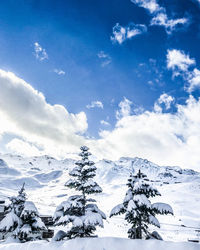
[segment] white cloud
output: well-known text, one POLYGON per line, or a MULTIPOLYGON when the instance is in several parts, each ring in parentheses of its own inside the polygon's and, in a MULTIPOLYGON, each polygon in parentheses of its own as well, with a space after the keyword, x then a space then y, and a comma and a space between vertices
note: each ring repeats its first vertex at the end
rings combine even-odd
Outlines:
POLYGON ((113 28, 113 36, 111 36, 111 40, 113 41, 117 41, 120 45, 121 44, 126 40, 126 29, 123 27, 118 24, 120 23, 117 23, 113 28))
POLYGON ((48 55, 45 49, 44 50, 38 42, 35 42, 34 45, 34 54, 37 59, 41 61, 46 60, 44 59, 48 59, 48 55))
POLYGON ((110 56, 103 51, 101 51, 97 54, 98 58, 102 59, 101 60, 101 66, 104 67, 109 64, 112 62, 110 61, 112 61, 110 56))
POLYGON ((160 96, 156 102, 155 101, 154 108, 155 112, 162 112, 162 109, 161 104, 164 104, 167 111, 168 110, 169 110, 171 106, 171 105, 174 101, 174 97, 171 96, 165 93, 164 93, 161 95, 160 96))
POLYGON ((110 123, 104 120, 102 120, 99 122, 103 125, 108 126, 110 125, 110 123))
POLYGON ((59 75, 65 75, 65 71, 64 71, 60 69, 54 69, 54 72, 59 75))
POLYGON ((35 156, 42 155, 43 152, 41 151, 34 145, 19 139, 15 138, 14 137, 7 145, 6 143, 6 148, 13 153, 18 154, 25 156, 35 156))
POLYGON ((111 40, 114 42, 119 42, 117 43, 121 44, 126 40, 141 34, 147 32, 147 28, 146 26, 142 24, 138 24, 130 23, 128 26, 124 27, 120 25, 117 23, 113 28, 113 35, 111 36, 111 40))
POLYGON ((167 53, 167 67, 168 69, 172 69, 173 73, 173 77, 181 76, 186 82, 185 86, 185 90, 189 92, 190 93, 195 90, 195 89, 200 88, 200 70, 196 68, 190 69, 190 67, 195 65, 196 61, 192 57, 192 60, 189 55, 188 55, 184 53, 186 52, 174 49, 172 50, 168 50, 167 53))
POLYGON ((132 2, 140 7, 142 7, 149 11, 152 14, 157 12, 163 9, 161 8, 163 7, 160 7, 156 0, 131 0, 131 2, 132 2))
POLYGON ((119 106, 119 110, 116 111, 116 117, 118 120, 122 118, 130 115, 131 113, 131 108, 132 102, 126 98, 124 97, 123 101, 120 102, 118 106, 119 106))
POLYGON ((191 95, 185 105, 177 105, 177 112, 173 113, 152 112, 146 111, 138 115, 129 115, 124 117, 117 122, 114 130, 110 131, 104 130, 100 132, 101 139, 90 142, 90 145, 95 155, 110 159, 117 159, 122 156, 132 157, 136 156, 148 159, 158 164, 163 165, 181 166, 184 167, 199 170, 200 160, 199 156, 200 154, 200 100, 195 100, 191 95))
MULTIPOLYGON (((6 133, 12 135, 13 140, 6 145, 8 149, 21 154, 36 154, 45 153, 54 156, 66 156, 66 152, 71 153, 78 152, 80 146, 86 144, 91 148, 91 152, 99 158, 117 159, 122 156, 127 156, 132 157, 136 156, 148 159, 161 165, 177 165, 194 169, 199 170, 200 162, 200 99, 196 100, 194 97, 190 96, 184 105, 176 105, 177 111, 172 113, 166 112, 145 111, 136 114, 131 112, 131 102, 126 97, 119 105, 119 115, 115 127, 112 131, 104 130, 100 133, 101 139, 88 139, 79 133, 85 133, 87 126, 87 121, 85 113, 74 114, 70 113, 61 105, 52 105, 47 103, 43 94, 34 89, 32 86, 12 73, 0 70, 0 84, 1 88, 0 97, 0 112, 1 122, 0 131, 1 135, 6 133)), ((167 111, 174 98, 163 94, 158 99, 157 103, 165 105, 167 111)), ((198 75, 199 71, 194 74, 198 75)))
POLYGON ((200 69, 199 71, 196 67, 192 72, 188 74, 188 79, 189 85, 187 89, 188 92, 191 92, 197 88, 200 88, 200 69))
POLYGON ((169 19, 168 20, 168 16, 164 13, 160 12, 162 13, 158 13, 155 17, 152 18, 151 23, 152 27, 154 25, 162 26, 165 27, 167 33, 170 34, 177 28, 177 26, 183 25, 188 23, 188 19, 186 18, 169 19))
POLYGON ((109 56, 103 51, 101 51, 96 55, 100 58, 107 58, 109 56))
POLYGON ((61 152, 72 151, 84 142, 84 138, 78 134, 83 134, 87 129, 87 119, 85 113, 81 112, 78 114, 69 113, 63 105, 52 105, 46 102, 44 95, 36 90, 29 84, 22 79, 13 74, 13 73, 0 70, 0 84, 1 88, 0 95, 0 114, 2 122, 1 123, 1 134, 9 134, 16 135, 29 143, 38 144, 48 153, 53 155, 57 154, 58 156, 61 152))
POLYGON ((100 101, 92 101, 90 105, 89 103, 86 107, 89 109, 94 108, 99 108, 103 109, 103 103, 100 101))
POLYGON ((159 97, 158 102, 160 104, 164 103, 166 107, 167 111, 169 108, 170 110, 171 104, 174 100, 174 97, 171 96, 165 93, 163 94, 159 97))
POLYGON ((190 58, 190 56, 184 53, 185 52, 180 50, 174 49, 167 51, 167 68, 170 69, 175 70, 177 69, 183 71, 187 71, 190 66, 195 64, 195 60, 190 58))
POLYGON ((189 23, 189 20, 186 18, 179 18, 173 19, 168 17, 166 13, 166 9, 158 4, 156 0, 131 0, 131 2, 132 2, 140 7, 142 7, 149 11, 150 15, 151 13, 152 19, 150 25, 152 26, 154 25, 163 26, 168 34, 170 34, 177 29, 181 25, 185 25, 189 23))

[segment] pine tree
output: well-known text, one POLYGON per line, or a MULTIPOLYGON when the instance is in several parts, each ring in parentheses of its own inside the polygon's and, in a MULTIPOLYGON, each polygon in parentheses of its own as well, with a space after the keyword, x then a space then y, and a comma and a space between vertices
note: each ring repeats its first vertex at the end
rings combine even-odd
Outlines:
POLYGON ((128 237, 132 239, 139 239, 151 237, 151 235, 148 229, 148 225, 152 224, 157 227, 160 227, 160 223, 156 217, 157 214, 173 214, 172 208, 168 204, 162 203, 157 203, 151 204, 149 198, 161 195, 156 188, 151 185, 146 175, 139 171, 135 176, 131 173, 127 183, 128 189, 125 196, 123 203, 113 208, 111 212, 110 217, 121 214, 125 214, 125 220, 132 225, 128 232, 128 237))
POLYGON ((17 236, 21 242, 30 241, 35 240, 42 239, 42 236, 43 230, 47 229, 45 225, 42 221, 40 217, 39 218, 39 213, 33 202, 29 201, 26 201, 24 205, 24 207, 20 216, 21 222, 21 224, 17 233, 17 236))
POLYGON ((38 211, 33 202, 27 201, 26 200, 26 195, 25 191, 24 184, 23 185, 19 192, 17 197, 10 197, 11 203, 6 209, 6 215, 4 219, 0 222, 0 231, 4 233, 5 233, 6 236, 10 236, 16 239, 18 239, 22 242, 38 239, 42 239, 42 230, 46 229, 45 225, 44 224, 40 219, 38 211))
POLYGON ((102 192, 101 188, 93 179, 96 174, 96 167, 94 166, 94 162, 89 160, 89 157, 91 154, 88 147, 82 145, 81 149, 81 153, 79 155, 82 159, 75 163, 76 167, 69 173, 73 178, 68 181, 65 185, 70 188, 82 193, 78 195, 70 196, 67 201, 62 202, 57 208, 54 217, 55 225, 66 225, 72 223, 71 229, 67 233, 67 237, 71 239, 77 237, 86 237, 93 236, 96 226, 100 226, 103 227, 103 219, 107 219, 105 215, 97 206, 94 199, 87 198, 88 195, 102 192))
POLYGON ((26 195, 24 187, 24 183, 23 185, 19 192, 18 191, 18 196, 14 196, 10 198, 11 203, 5 208, 5 212, 6 214, 4 218, 0 223, 0 232, 2 232, 5 236, 5 237, 9 235, 15 238, 16 238, 18 230, 21 224, 21 221, 20 216, 24 207, 24 204, 26 200, 26 195))

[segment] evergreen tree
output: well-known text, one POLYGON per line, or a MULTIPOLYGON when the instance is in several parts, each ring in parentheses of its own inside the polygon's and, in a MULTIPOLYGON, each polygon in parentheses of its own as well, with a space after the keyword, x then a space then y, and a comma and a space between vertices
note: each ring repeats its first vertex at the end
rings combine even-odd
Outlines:
POLYGON ((42 239, 42 236, 43 230, 47 229, 45 225, 42 221, 40 217, 39 218, 39 213, 33 202, 29 201, 26 201, 24 205, 24 207, 20 216, 21 222, 19 229, 17 233, 17 236, 21 242, 30 241, 35 240, 42 239))
POLYGON ((88 237, 93 235, 97 225, 103 227, 103 219, 107 219, 105 215, 97 206, 94 199, 87 198, 88 195, 102 192, 101 188, 93 179, 96 174, 96 167, 94 166, 94 162, 89 160, 89 157, 91 154, 88 147, 82 145, 81 149, 81 153, 79 155, 82 159, 75 163, 76 167, 69 173, 73 178, 68 181, 65 185, 70 188, 82 193, 79 195, 70 196, 67 201, 62 202, 57 208, 54 217, 55 225, 66 225, 70 223, 72 224, 71 228, 67 233, 67 238, 84 237, 88 237))
POLYGON ((131 173, 127 183, 128 189, 125 196, 123 203, 118 205, 112 209, 110 217, 121 214, 125 214, 125 220, 132 225, 128 232, 128 237, 132 239, 137 239, 148 238, 152 236, 148 230, 148 225, 151 224, 155 226, 160 227, 160 223, 156 217, 157 214, 173 214, 172 208, 168 204, 162 203, 157 203, 151 204, 149 198, 154 197, 160 195, 157 189, 151 185, 146 175, 139 171, 135 176, 131 173))
POLYGON ((32 240, 38 239, 42 239, 42 230, 46 229, 45 225, 44 224, 40 219, 38 211, 33 202, 27 201, 26 200, 26 195, 25 191, 24 184, 23 185, 19 192, 17 197, 12 197, 10 198, 11 202, 9 206, 7 207, 6 208, 6 213, 5 217, 0 223, 0 232, 2 232, 7 236, 11 236, 16 239, 18 239, 22 242, 32 240))
POLYGON ((5 237, 9 235, 13 236, 15 239, 19 228, 21 224, 21 221, 20 216, 24 207, 24 204, 26 200, 26 195, 24 187, 24 183, 23 185, 19 192, 18 191, 18 196, 14 196, 10 198, 11 203, 6 207, 5 208, 5 212, 6 214, 4 218, 0 223, 0 232, 4 233, 5 237))

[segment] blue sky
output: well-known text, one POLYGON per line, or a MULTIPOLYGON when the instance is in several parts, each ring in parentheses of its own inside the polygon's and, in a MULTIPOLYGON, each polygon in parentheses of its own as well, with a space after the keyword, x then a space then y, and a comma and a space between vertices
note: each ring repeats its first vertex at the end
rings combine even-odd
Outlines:
MULTIPOLYGON (((83 111, 87 121, 83 134, 84 138, 92 138, 97 141, 102 138, 101 131, 114 132, 120 121, 126 116, 133 117, 139 116, 144 112, 160 112, 170 114, 177 114, 177 105, 187 105, 190 94, 198 101, 200 81, 199 73, 200 63, 199 43, 200 39, 200 2, 196 0, 129 0, 121 1, 117 0, 103 1, 81 0, 53 1, 38 0, 20 1, 0 1, 0 70, 11 72, 45 96, 45 101, 51 105, 60 104, 71 114, 77 114, 83 111)), ((11 139, 18 138, 35 146, 40 149, 39 142, 35 139, 29 140, 27 136, 2 129, 1 146, 3 151, 11 139)), ((20 111, 15 111, 20 119, 20 111)), ((184 137, 180 132, 179 139, 184 137)), ((6 114, 5 108, 1 111, 6 114)), ((76 134, 81 133, 77 129, 76 134)))

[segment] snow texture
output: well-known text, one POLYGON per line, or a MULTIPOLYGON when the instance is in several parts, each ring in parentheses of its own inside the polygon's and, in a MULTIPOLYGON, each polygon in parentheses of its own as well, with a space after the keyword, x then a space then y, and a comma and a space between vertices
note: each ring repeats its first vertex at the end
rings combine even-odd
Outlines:
POLYGON ((130 250, 134 249, 143 250, 199 250, 199 244, 193 243, 188 243, 182 242, 178 243, 172 242, 167 242, 155 240, 132 240, 128 239, 116 238, 106 237, 108 238, 92 238, 82 239, 78 238, 73 240, 63 241, 59 242, 53 241, 49 243, 42 241, 31 242, 22 244, 18 243, 6 244, 0 244, 0 250, 40 250, 48 249, 49 250, 58 250, 56 249, 63 250, 103 250, 130 250))
POLYGON ((6 217, 4 217, 4 218, 0 223, 0 227, 2 231, 9 231, 10 229, 11 228, 12 228, 14 224, 18 224, 20 223, 20 219, 19 218, 13 211, 12 209, 12 211, 8 213, 6 217))
POLYGON ((151 215, 149 217, 149 223, 155 226, 160 228, 160 224, 157 218, 151 215))
POLYGON ((161 214, 173 214, 173 211, 171 206, 165 203, 154 203, 153 205, 152 203, 152 208, 153 208, 161 214))
POLYGON ((140 206, 144 205, 145 206, 148 208, 152 207, 151 206, 151 203, 150 202, 144 194, 139 194, 141 195, 134 195, 133 200, 138 203, 139 207, 140 206))
MULTIPOLYGON (((106 159, 96 162, 95 160, 95 165, 97 168, 95 180, 105 190, 102 194, 90 197, 95 199, 99 207, 103 209, 108 216, 110 209, 117 204, 122 203, 127 189, 126 182, 131 170, 136 173, 139 169, 148 176, 153 185, 157 187, 163 196, 153 199, 151 203, 158 202, 168 202, 173 208, 174 212, 174 216, 158 216, 162 228, 156 229, 164 240, 173 241, 186 241, 190 238, 196 238, 196 230, 188 227, 200 228, 199 214, 200 208, 199 188, 200 182, 200 173, 191 169, 183 169, 177 166, 160 166, 145 159, 139 158, 121 157, 118 161, 113 161, 106 159)), ((77 160, 77 155, 66 155, 67 158, 63 160, 58 160, 47 155, 34 157, 23 157, 19 155, 5 154, 0 154, 0 184, 1 192, 0 190, 1 199, 5 199, 16 194, 16 190, 20 188, 25 181, 29 199, 35 202, 40 213, 44 215, 53 215, 56 207, 70 195, 75 194, 63 186, 65 182, 69 179, 69 172, 74 168, 75 160, 68 158, 72 157, 77 160), (36 178, 35 175, 40 174, 45 174, 53 171, 62 171, 63 173, 60 177, 43 182, 36 178), (13 174, 10 169, 14 170, 18 175, 13 174)), ((107 221, 104 221, 104 229, 98 228, 97 233, 100 237, 107 236, 116 237, 127 237, 128 226, 123 223, 123 216, 118 217, 113 217, 107 221)), ((128 201, 132 198, 129 196, 128 201)), ((154 230, 153 226, 151 229, 154 230)))

